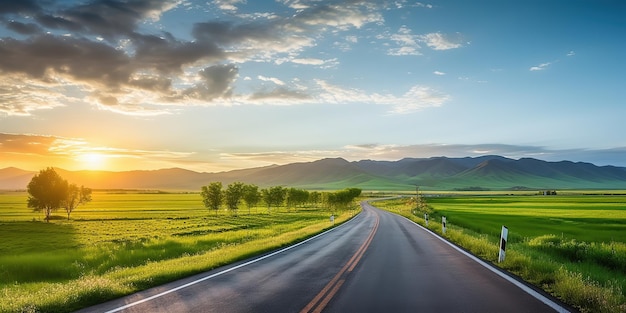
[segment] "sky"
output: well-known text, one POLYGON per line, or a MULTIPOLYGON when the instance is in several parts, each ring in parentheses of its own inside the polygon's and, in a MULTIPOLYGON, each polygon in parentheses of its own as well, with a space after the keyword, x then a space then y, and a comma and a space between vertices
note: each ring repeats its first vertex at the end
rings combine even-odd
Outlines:
POLYGON ((339 157, 349 160, 397 160, 408 157, 472 157, 495 154, 516 159, 528 157, 551 161, 566 160, 604 165, 626 166, 626 2, 599 0, 371 1, 281 0, 269 1, 237 0, 201 1, 189 0, 0 0, 0 166, 36 170, 51 166, 72 170, 149 170, 178 167, 201 172, 214 172, 339 157))

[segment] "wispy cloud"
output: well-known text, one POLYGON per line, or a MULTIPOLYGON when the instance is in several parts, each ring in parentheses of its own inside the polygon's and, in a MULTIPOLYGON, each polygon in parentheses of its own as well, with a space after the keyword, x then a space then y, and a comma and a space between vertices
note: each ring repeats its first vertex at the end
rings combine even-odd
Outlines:
POLYGON ((361 144, 347 145, 336 149, 314 150, 272 151, 248 153, 222 153, 220 157, 223 161, 245 161, 250 167, 271 165, 276 164, 280 165, 297 162, 308 162, 325 158, 342 157, 350 161, 356 161, 369 159, 373 160, 394 161, 409 157, 414 158, 447 157, 476 157, 488 155, 499 155, 513 159, 528 158, 534 158, 542 160, 556 162, 566 160, 576 162, 585 160, 600 166, 607 165, 626 166, 626 147, 621 148, 600 150, 572 149, 555 150, 540 146, 531 146, 496 144, 477 144, 473 145, 455 144, 425 144, 413 145, 379 144, 373 143, 371 144, 361 144))
POLYGON ((441 71, 435 71, 432 73, 439 76, 443 76, 447 74, 446 73, 441 71))
POLYGON ((257 77, 259 80, 273 82, 274 84, 282 86, 286 84, 281 80, 277 78, 273 77, 266 77, 261 75, 257 77))
POLYGON ((454 49, 462 47, 461 37, 458 33, 454 39, 450 36, 438 32, 421 35, 413 34, 413 31, 406 26, 402 26, 396 33, 389 36, 379 35, 378 39, 384 39, 387 37, 396 45, 388 49, 388 54, 396 56, 415 55, 415 56, 422 55, 420 42, 434 50, 445 50, 454 49))
POLYGON ((133 162, 137 164, 151 164, 153 168, 180 167, 200 171, 218 171, 265 166, 275 164, 279 165, 297 162, 309 162, 325 158, 342 157, 350 161, 355 161, 367 159, 392 161, 408 157, 425 158, 442 156, 451 157, 474 157, 488 155, 499 155, 513 159, 526 158, 535 158, 548 161, 560 161, 565 160, 590 162, 600 166, 605 165, 626 166, 626 147, 607 149, 550 149, 540 146, 496 144, 429 144, 407 145, 367 143, 356 144, 333 148, 305 150, 276 150, 248 152, 223 151, 218 153, 217 159, 209 160, 199 152, 186 152, 163 150, 145 150, 95 145, 83 139, 31 134, 14 134, 0 133, 0 167, 23 165, 18 160, 45 160, 44 164, 48 164, 72 170, 80 168, 82 159, 88 155, 98 155, 111 162, 133 162))
POLYGON ((231 12, 234 12, 238 10, 238 6, 236 5, 247 2, 244 0, 214 0, 215 4, 217 5, 219 9, 231 12))
POLYGON ((420 36, 412 34, 412 32, 407 26, 401 26, 397 33, 391 35, 390 38, 397 46, 389 49, 388 52, 389 55, 401 56, 406 55, 421 55, 419 42, 420 40, 420 36))
POLYGON ((514 159, 527 158, 533 158, 556 162, 566 160, 576 162, 590 162, 598 166, 610 165, 626 167, 626 147, 607 149, 551 149, 541 146, 494 144, 476 144, 472 145, 458 144, 435 144, 401 145, 360 144, 361 145, 346 145, 340 155, 345 155, 347 159, 354 161, 363 159, 386 160, 398 160, 406 157, 425 158, 441 156, 450 157, 474 157, 488 155, 498 155, 514 159))
POLYGON ((459 48, 463 46, 459 39, 452 39, 448 36, 441 33, 431 33, 420 36, 421 40, 425 42, 427 46, 435 50, 446 50, 459 48))
POLYGON ((536 66, 533 66, 528 69, 531 71, 540 71, 544 70, 549 67, 552 63, 553 62, 545 62, 547 63, 542 63, 536 66))
POLYGON ((128 160, 134 160, 139 163, 144 162, 151 162, 161 164, 161 168, 168 163, 172 163, 189 158, 196 153, 192 152, 182 152, 162 150, 151 150, 131 149, 98 145, 94 145, 83 139, 77 138, 68 138, 56 136, 47 136, 32 134, 14 134, 0 133, 0 156, 10 164, 0 164, 7 166, 14 164, 20 164, 20 159, 33 159, 48 160, 43 164, 55 164, 55 166, 65 166, 69 169, 80 169, 82 159, 87 155, 98 155, 105 159, 128 160))

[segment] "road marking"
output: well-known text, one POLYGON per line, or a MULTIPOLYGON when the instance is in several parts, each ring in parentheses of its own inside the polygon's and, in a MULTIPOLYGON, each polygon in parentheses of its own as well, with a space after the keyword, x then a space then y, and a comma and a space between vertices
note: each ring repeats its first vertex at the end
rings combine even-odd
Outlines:
POLYGON ((114 313, 152 300, 188 287, 224 274, 255 263, 299 246, 324 235, 342 227, 352 222, 355 219, 353 218, 348 221, 336 227, 330 229, 312 237, 300 242, 282 249, 260 257, 238 265, 227 269, 201 278, 193 281, 146 298, 106 311, 105 313, 114 313))
POLYGON ((453 244, 444 238, 419 224, 403 216, 401 216, 438 239, 445 243, 469 258, 516 286, 524 291, 528 294, 560 313, 566 313, 570 311, 559 304, 521 282, 507 275, 500 270, 464 250, 453 244))
POLYGON ((370 212, 376 215, 375 223, 368 237, 351 258, 323 289, 306 305, 299 313, 306 313, 311 312, 318 313, 322 311, 338 291, 345 281, 344 274, 352 272, 355 267, 358 263, 369 246, 378 228, 380 218, 378 213, 374 210, 370 212), (343 279, 339 279, 343 277, 343 279))

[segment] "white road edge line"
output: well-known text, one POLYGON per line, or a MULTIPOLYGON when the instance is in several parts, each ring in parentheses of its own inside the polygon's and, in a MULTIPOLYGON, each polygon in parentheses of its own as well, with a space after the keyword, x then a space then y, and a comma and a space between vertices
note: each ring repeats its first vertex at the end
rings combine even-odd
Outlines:
POLYGON ((334 227, 319 234, 300 242, 263 256, 224 270, 182 285, 172 289, 167 290, 155 295, 113 309, 105 312, 106 313, 114 313, 134 306, 139 304, 144 303, 168 294, 185 288, 210 279, 227 273, 276 255, 291 249, 315 239, 335 230, 340 228, 354 220, 360 213, 359 213, 348 221, 336 227, 334 227))
POLYGON ((566 313, 571 312, 562 306, 541 294, 524 284, 505 274, 491 265, 451 243, 437 234, 417 223, 403 216, 402 217, 406 219, 420 228, 426 231, 436 238, 442 241, 461 253, 508 281, 524 291, 533 297, 547 305, 556 311, 560 313, 566 313))

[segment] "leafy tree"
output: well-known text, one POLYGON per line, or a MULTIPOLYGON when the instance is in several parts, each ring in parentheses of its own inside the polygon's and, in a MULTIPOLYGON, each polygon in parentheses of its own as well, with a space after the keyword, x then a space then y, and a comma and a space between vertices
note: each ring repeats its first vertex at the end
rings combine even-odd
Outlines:
POLYGON ((355 188, 350 188, 342 190, 325 194, 325 201, 329 208, 333 209, 344 209, 348 207, 361 193, 361 189, 355 188))
POLYGON ((250 214, 251 207, 253 207, 257 205, 261 198, 261 194, 259 193, 258 186, 251 184, 246 184, 243 188, 243 199, 247 206, 250 214))
POLYGON ((228 208, 234 212, 236 216, 237 214, 238 207, 244 193, 244 184, 241 182, 236 182, 229 184, 224 192, 224 199, 228 208))
POLYGON ((92 200, 91 196, 92 190, 83 186, 79 187, 75 184, 69 184, 66 198, 63 202, 63 206, 68 216, 68 220, 70 219, 70 215, 74 210, 74 209, 80 205, 91 201, 92 200))
POLYGON ((350 201, 352 201, 356 198, 361 195, 362 191, 361 189, 357 188, 349 188, 345 189, 352 198, 350 201))
POLYGON ((309 192, 306 190, 294 188, 289 188, 286 193, 287 205, 289 207, 294 207, 301 206, 306 203, 309 197, 309 192))
POLYGON ((62 206, 68 197, 68 182, 61 177, 52 167, 42 170, 32 178, 27 187, 29 196, 27 202, 27 207, 34 209, 37 212, 44 211, 46 221, 49 222, 52 211, 56 210, 62 206))
POLYGON ((266 204, 268 208, 268 212, 270 212, 272 206, 279 207, 285 200, 287 190, 281 186, 275 186, 268 189, 262 189, 262 197, 266 204))
POLYGON ((314 191, 309 193, 309 197, 308 200, 309 204, 310 204, 314 206, 320 203, 322 199, 322 195, 321 193, 317 191, 314 191))
POLYGON ((202 186, 201 194, 205 207, 211 210, 215 210, 216 215, 222 203, 222 182, 213 182, 206 186, 202 186))

